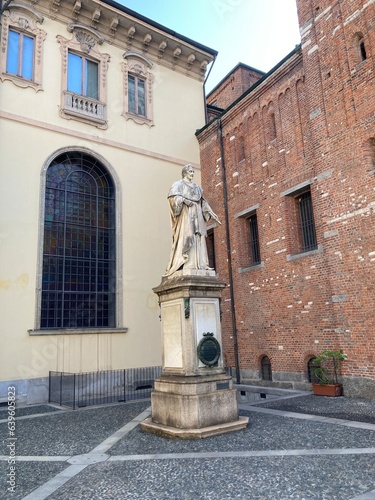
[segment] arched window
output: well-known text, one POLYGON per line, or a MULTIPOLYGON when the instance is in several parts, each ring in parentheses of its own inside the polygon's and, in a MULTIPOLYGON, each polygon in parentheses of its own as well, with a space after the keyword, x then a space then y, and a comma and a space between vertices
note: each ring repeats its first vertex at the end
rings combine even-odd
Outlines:
POLYGON ((244 160, 245 158, 245 148, 244 137, 240 136, 238 140, 238 161, 240 162, 244 160))
POLYGON ((268 356, 263 356, 261 360, 261 378, 264 380, 272 381, 272 371, 270 359, 269 360, 268 356))
POLYGON ((318 377, 314 374, 314 370, 319 367, 318 366, 315 362, 315 357, 309 359, 307 365, 307 369, 308 381, 311 383, 318 383, 319 381, 318 377))
POLYGON ((365 164, 367 168, 367 172, 371 173, 375 173, 375 137, 372 137, 367 140, 364 144, 364 150, 365 164))
POLYGON ((275 116, 273 112, 272 111, 269 115, 269 137, 271 141, 275 139, 276 137, 276 125, 275 116))
POLYGON ((116 308, 115 201, 115 192, 113 180, 104 166, 95 158, 86 153, 74 151, 60 154, 52 161, 47 170, 46 176, 41 305, 40 328, 44 329, 102 327, 113 327, 117 324, 115 314, 116 308))
POLYGON ((367 58, 366 48, 363 34, 359 32, 355 34, 354 39, 354 45, 357 55, 356 60, 357 58, 357 62, 361 62, 366 60, 367 58))

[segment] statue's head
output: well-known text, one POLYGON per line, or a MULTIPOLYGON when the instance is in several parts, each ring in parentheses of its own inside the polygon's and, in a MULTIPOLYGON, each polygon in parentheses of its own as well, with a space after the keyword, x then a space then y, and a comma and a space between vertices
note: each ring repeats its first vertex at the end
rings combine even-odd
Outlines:
POLYGON ((193 165, 190 164, 186 164, 182 169, 182 178, 186 177, 188 175, 189 171, 192 171, 194 174, 194 169, 193 165))

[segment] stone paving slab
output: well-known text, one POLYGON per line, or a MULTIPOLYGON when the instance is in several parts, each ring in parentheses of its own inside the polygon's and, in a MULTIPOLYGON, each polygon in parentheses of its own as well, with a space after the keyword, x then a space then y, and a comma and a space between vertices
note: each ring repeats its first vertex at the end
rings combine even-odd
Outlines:
POLYGON ((18 500, 23 499, 26 494, 40 486, 53 477, 68 467, 68 464, 61 462, 17 462, 16 467, 16 487, 15 492, 8 492, 7 475, 9 472, 8 464, 5 460, 0 463, 0 500, 18 500))
POLYGON ((226 499, 259 500, 263 499, 282 500, 322 499, 337 500, 349 500, 357 494, 375 487, 374 477, 371 473, 370 456, 365 455, 360 457, 355 456, 327 457, 276 457, 247 459, 234 457, 230 458, 175 460, 162 460, 96 464, 81 473, 51 496, 47 500, 97 500, 101 499, 162 500, 222 500, 226 499))
MULTIPOLYGON (((151 404, 148 400, 141 403, 133 403, 107 406, 47 414, 37 418, 16 421, 17 455, 73 455, 87 453, 125 423, 135 417, 151 404)), ((7 423, 0 423, 0 436, 7 436, 7 423)), ((0 455, 7 454, 6 441, 0 441, 0 455)))
POLYGON ((340 448, 375 447, 375 426, 373 431, 339 426, 306 420, 300 420, 265 414, 260 414, 241 410, 240 415, 249 416, 249 424, 246 429, 236 432, 201 440, 186 441, 174 440, 153 435, 142 431, 137 427, 108 451, 111 455, 134 454, 144 454, 159 453, 161 446, 164 453, 180 453, 189 452, 247 450, 308 449, 340 448))
POLYGON ((302 413, 316 415, 326 416, 330 418, 337 418, 369 423, 375 424, 375 401, 359 399, 353 399, 342 397, 326 397, 310 395, 309 396, 287 399, 282 398, 268 402, 262 403, 260 406, 268 408, 302 413))
POLYGON ((199 440, 180 440, 164 438, 142 431, 138 424, 149 415, 150 401, 146 401, 67 411, 33 412, 16 419, 16 493, 7 492, 7 429, 5 421, 0 425, 0 499, 13 500, 68 500, 93 499, 176 500, 205 499, 216 500, 231 499, 254 500, 375 500, 375 426, 368 422, 373 417, 371 404, 360 407, 364 422, 338 420, 337 414, 353 415, 361 401, 341 398, 339 403, 324 403, 325 397, 315 401, 311 395, 262 404, 240 404, 240 415, 249 416, 250 424, 245 430, 199 440), (326 416, 327 408, 331 408, 333 418, 326 416), (288 411, 282 411, 287 403, 288 411), (303 407, 307 412, 298 412, 303 407))
MULTIPOLYGON (((16 407, 15 411, 16 417, 33 415, 36 414, 41 414, 53 412, 60 412, 65 410, 51 405, 33 405, 31 406, 24 406, 16 407)), ((7 406, 0 408, 0 420, 7 419, 8 410, 7 406)))

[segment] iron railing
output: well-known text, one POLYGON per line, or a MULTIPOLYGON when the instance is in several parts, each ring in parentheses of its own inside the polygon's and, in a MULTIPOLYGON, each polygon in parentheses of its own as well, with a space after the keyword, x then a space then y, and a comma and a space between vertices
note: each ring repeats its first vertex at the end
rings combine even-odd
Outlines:
POLYGON ((149 398, 154 387, 154 382, 161 374, 161 367, 151 367, 79 373, 72 373, 49 371, 49 402, 73 408, 114 403, 149 398))

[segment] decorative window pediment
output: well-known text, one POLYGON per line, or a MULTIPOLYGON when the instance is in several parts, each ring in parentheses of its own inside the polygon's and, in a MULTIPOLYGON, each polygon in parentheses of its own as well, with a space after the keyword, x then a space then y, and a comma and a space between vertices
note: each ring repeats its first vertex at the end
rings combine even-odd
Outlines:
POLYGON ((62 96, 60 114, 63 118, 79 120, 96 126, 103 129, 107 128, 106 105, 107 98, 106 94, 108 65, 110 58, 109 54, 101 53, 97 47, 105 41, 96 31, 79 24, 69 24, 67 28, 72 34, 70 41, 61 35, 57 36, 62 56, 62 80, 61 84, 62 96))
POLYGON ((0 61, 0 77, 1 81, 10 80, 16 85, 23 88, 31 87, 36 91, 42 90, 43 48, 43 43, 46 37, 46 32, 37 26, 43 22, 43 17, 39 13, 25 5, 17 3, 12 3, 4 13, 2 23, 2 28, 1 49, 3 56, 0 61))
POLYGON ((128 120, 130 119, 139 124, 148 124, 150 127, 154 125, 153 120, 153 103, 152 86, 154 77, 151 71, 152 66, 152 62, 142 55, 128 50, 123 56, 125 61, 122 65, 124 92, 124 107, 122 115, 128 120))

